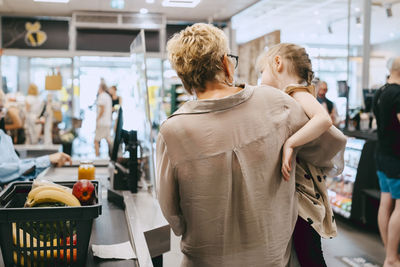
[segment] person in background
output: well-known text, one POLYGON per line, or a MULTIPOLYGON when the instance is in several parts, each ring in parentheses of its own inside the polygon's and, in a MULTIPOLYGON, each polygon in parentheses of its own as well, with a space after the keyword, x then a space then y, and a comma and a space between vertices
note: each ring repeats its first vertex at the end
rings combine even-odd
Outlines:
MULTIPOLYGON (((296 101, 278 89, 268 86, 235 85, 233 77, 238 57, 230 54, 227 39, 223 31, 210 24, 197 23, 176 34, 167 43, 168 57, 188 93, 196 95, 198 100, 189 101, 184 104, 161 125, 157 141, 156 164, 158 198, 163 214, 176 235, 182 235, 181 248, 184 255, 181 266, 256 267, 274 266, 286 266, 290 263, 292 235, 298 215, 294 176, 294 171, 287 183, 282 179, 281 168, 281 150, 285 141, 308 121, 307 116, 296 101)), ((332 167, 331 157, 336 154, 333 137, 330 141, 319 139, 301 147, 299 152, 304 160, 314 163, 318 166, 332 167)), ((292 161, 292 167, 296 168, 296 161, 292 161)))
POLYGON ((112 103, 113 111, 115 111, 119 108, 118 107, 122 105, 122 99, 121 97, 117 95, 117 87, 114 85, 109 88, 109 91, 108 91, 112 99, 112 103))
POLYGON ((381 237, 385 246, 386 252, 384 267, 400 267, 400 261, 398 253, 398 249, 400 241, 400 57, 397 57, 392 63, 390 69, 390 76, 387 82, 383 87, 379 89, 374 98, 373 111, 377 121, 378 137, 378 145, 376 155, 376 159, 377 173, 381 190, 380 204, 378 214, 378 223, 381 237))
POLYGON ((26 112, 25 127, 27 135, 27 144, 37 144, 41 133, 42 127, 39 120, 44 104, 44 102, 40 99, 38 87, 34 84, 30 84, 28 90, 28 94, 25 101, 26 107, 26 112))
POLYGON ((333 102, 326 98, 326 94, 328 90, 327 82, 323 81, 319 81, 316 88, 317 94, 317 98, 318 102, 322 104, 327 111, 331 118, 333 125, 338 126, 339 122, 338 120, 338 116, 336 108, 333 102))
POLYGON ((16 180, 34 179, 39 173, 52 164, 56 165, 59 167, 63 166, 67 162, 71 163, 71 158, 67 155, 61 152, 45 156, 32 159, 19 159, 15 151, 10 137, 4 131, 4 127, 5 105, 5 97, 3 92, 0 88, 0 186, 16 180))
POLYGON ((6 102, 7 112, 4 117, 5 125, 5 130, 11 137, 14 144, 24 144, 26 140, 26 138, 24 126, 24 115, 23 110, 19 107, 17 102, 15 98, 9 96, 6 102))
POLYGON ((100 141, 105 138, 110 149, 111 145, 111 139, 110 134, 111 136, 112 112, 112 100, 110 96, 107 92, 107 87, 104 83, 100 83, 99 87, 97 99, 97 117, 96 121, 95 142, 94 140, 95 148, 95 153, 98 158, 100 154, 100 141))

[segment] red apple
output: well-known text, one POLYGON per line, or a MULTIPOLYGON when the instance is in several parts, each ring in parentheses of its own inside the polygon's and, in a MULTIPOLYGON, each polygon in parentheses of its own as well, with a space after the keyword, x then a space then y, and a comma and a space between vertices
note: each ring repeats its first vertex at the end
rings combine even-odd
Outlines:
POLYGON ((93 184, 88 180, 79 180, 74 184, 72 194, 78 199, 82 205, 89 204, 91 204, 95 197, 95 188, 93 184))

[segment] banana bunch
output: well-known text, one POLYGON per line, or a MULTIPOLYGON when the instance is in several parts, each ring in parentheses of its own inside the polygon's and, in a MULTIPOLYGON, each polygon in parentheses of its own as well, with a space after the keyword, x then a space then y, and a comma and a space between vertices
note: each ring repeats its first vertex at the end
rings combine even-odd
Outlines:
POLYGON ((63 188, 51 185, 42 185, 44 186, 39 186, 31 190, 28 195, 25 203, 25 207, 33 207, 45 203, 59 203, 64 204, 67 206, 81 206, 80 202, 74 195, 63 188))

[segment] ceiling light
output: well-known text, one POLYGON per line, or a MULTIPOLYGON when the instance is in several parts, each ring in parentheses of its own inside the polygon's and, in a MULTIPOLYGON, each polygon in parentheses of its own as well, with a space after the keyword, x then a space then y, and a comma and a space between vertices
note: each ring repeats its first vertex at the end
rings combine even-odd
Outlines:
POLYGON ((200 0, 163 0, 162 5, 162 6, 167 7, 178 7, 193 8, 197 6, 200 2, 200 0))
POLYGON ((147 14, 148 13, 148 9, 144 8, 141 8, 140 11, 141 14, 147 14))
POLYGON ((68 0, 34 0, 34 2, 41 2, 56 3, 67 3, 70 1, 68 0))
POLYGON ((315 10, 314 13, 314 15, 319 15, 319 11, 317 10, 315 10))
POLYGON ((123 9, 125 6, 125 1, 123 0, 111 0, 110 4, 111 8, 116 9, 123 9))
POLYGON ((355 10, 355 12, 360 12, 361 11, 359 7, 357 7, 353 10, 355 10))
POLYGON ((146 4, 147 3, 151 4, 155 2, 155 0, 146 0, 146 4))
POLYGON ((392 38, 396 36, 395 35, 392 31, 390 34, 391 39, 392 38))

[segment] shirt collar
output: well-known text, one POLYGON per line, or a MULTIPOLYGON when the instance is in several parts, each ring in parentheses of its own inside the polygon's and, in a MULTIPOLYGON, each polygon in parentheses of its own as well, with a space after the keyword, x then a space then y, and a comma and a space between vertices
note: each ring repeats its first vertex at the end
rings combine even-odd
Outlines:
POLYGON ((173 114, 170 117, 183 114, 190 114, 207 113, 217 111, 225 110, 231 108, 240 104, 244 102, 250 98, 254 90, 254 86, 245 85, 245 87, 241 90, 235 94, 221 98, 217 99, 209 99, 188 101, 180 108, 173 114))

